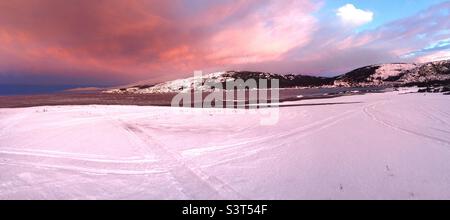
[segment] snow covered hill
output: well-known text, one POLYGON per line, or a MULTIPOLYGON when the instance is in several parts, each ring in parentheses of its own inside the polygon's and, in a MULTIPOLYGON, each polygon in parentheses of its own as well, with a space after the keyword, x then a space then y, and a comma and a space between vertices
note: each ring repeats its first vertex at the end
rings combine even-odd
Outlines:
POLYGON ((279 79, 280 87, 284 88, 291 87, 301 87, 324 86, 332 86, 335 78, 320 77, 301 75, 296 75, 292 74, 288 75, 284 75, 262 72, 238 71, 228 71, 224 72, 218 72, 204 75, 200 78, 191 77, 183 79, 179 79, 162 83, 152 86, 138 83, 138 84, 105 91, 108 93, 133 93, 137 94, 160 93, 174 93, 192 91, 194 88, 198 90, 207 91, 211 89, 211 87, 204 84, 207 80, 210 84, 222 84, 222 88, 226 88, 225 83, 229 81, 233 81, 237 79, 244 79, 242 80, 254 79, 258 81, 260 79, 265 79, 269 80, 274 79, 279 79))
POLYGON ((195 88, 202 90, 203 85, 206 80, 210 80, 216 83, 225 82, 232 79, 228 78, 230 77, 224 76, 225 72, 218 72, 205 75, 200 79, 196 79, 195 77, 191 77, 183 79, 179 79, 158 84, 151 86, 143 84, 137 84, 122 88, 114 89, 106 91, 108 93, 134 93, 138 94, 155 93, 176 93, 185 91, 189 91, 195 88))
POLYGON ((368 66, 357 69, 338 77, 334 84, 336 86, 352 87, 359 86, 374 86, 397 85, 405 85, 430 84, 437 83, 448 84, 450 77, 450 61, 440 61, 421 64, 385 64, 368 66))
POLYGON ((320 77, 304 75, 294 75, 296 74, 283 75, 264 72, 238 71, 234 71, 218 72, 205 75, 199 80, 193 77, 165 82, 155 85, 140 83, 106 91, 106 93, 133 93, 137 94, 158 93, 174 93, 190 91, 194 89, 208 91, 211 86, 205 86, 205 82, 208 81, 214 84, 218 83, 222 84, 225 89, 224 83, 238 79, 246 80, 251 79, 259 80, 260 79, 278 79, 281 88, 304 87, 355 87, 378 86, 390 86, 397 85, 408 86, 424 84, 425 85, 437 83, 441 85, 446 85, 450 84, 450 60, 446 61, 440 61, 421 64, 414 64, 400 63, 373 65, 356 69, 348 73, 335 77, 320 77))

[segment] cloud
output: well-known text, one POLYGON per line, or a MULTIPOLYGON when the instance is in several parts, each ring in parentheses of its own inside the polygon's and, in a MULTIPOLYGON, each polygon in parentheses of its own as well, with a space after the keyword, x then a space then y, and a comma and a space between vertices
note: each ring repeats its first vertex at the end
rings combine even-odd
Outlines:
POLYGON ((67 0, 63 2, 59 0, 16 0, 14 1, 0 1, 0 65, 0 74, 14 74, 55 76, 59 83, 61 76, 66 76, 67 82, 82 81, 89 78, 110 81, 129 81, 147 79, 158 81, 176 78, 188 74, 197 69, 227 68, 232 65, 253 62, 263 62, 277 59, 287 51, 299 45, 305 44, 312 38, 317 22, 312 14, 317 8, 316 3, 305 0, 226 0, 206 2, 202 0, 176 1, 142 0, 125 1, 121 0, 67 0))
POLYGON ((422 63, 433 61, 447 60, 450 59, 450 50, 445 50, 447 51, 439 51, 432 53, 426 54, 422 56, 418 57, 416 61, 422 63))
POLYGON ((437 42, 435 42, 428 46, 419 50, 413 51, 406 54, 402 55, 403 58, 420 57, 422 57, 418 60, 427 60, 432 61, 440 59, 445 59, 442 57, 448 57, 450 49, 450 38, 446 39, 444 39, 437 42))
POLYGON ((402 62, 425 62, 449 58, 448 46, 450 35, 450 14, 450 2, 445 2, 423 10, 414 15, 382 25, 377 28, 355 33, 353 28, 346 28, 339 24, 331 22, 322 22, 313 34, 313 38, 305 45, 300 45, 286 52, 279 61, 247 64, 244 68, 266 71, 272 71, 284 73, 298 73, 331 76, 349 71, 355 68, 379 63, 402 62), (406 57, 402 56, 414 52, 414 56, 406 57))
POLYGON ((195 70, 214 71, 218 70, 241 69, 269 71, 280 73, 295 73, 331 75, 344 72, 353 68, 375 63, 420 61, 448 56, 448 40, 450 36, 450 2, 439 4, 408 17, 371 29, 355 33, 354 26, 362 23, 349 18, 362 18, 344 10, 341 14, 350 20, 347 27, 316 15, 322 5, 319 1, 299 0, 222 0, 214 1, 194 0, 161 1, 157 0, 96 0, 17 0, 12 1, 0 1, 0 83, 10 83, 111 84, 118 84, 144 80, 158 82, 187 76, 195 70), (404 54, 414 54, 405 59, 404 54))
POLYGON ((371 22, 373 20, 374 14, 373 12, 356 8, 353 4, 346 4, 338 9, 336 13, 336 15, 340 18, 343 23, 347 25, 358 26, 371 22))

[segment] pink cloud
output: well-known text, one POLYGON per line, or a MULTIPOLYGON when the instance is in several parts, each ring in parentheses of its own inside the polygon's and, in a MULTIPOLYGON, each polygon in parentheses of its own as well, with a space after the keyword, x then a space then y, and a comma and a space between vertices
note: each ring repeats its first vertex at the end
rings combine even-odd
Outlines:
MULTIPOLYGON (((421 15, 396 21, 373 30, 356 33, 349 27, 340 25, 339 21, 322 21, 315 14, 322 6, 321 1, 297 0, 229 0, 207 1, 195 0, 185 1, 133 0, 129 1, 117 0, 65 0, 17 0, 13 1, 0 1, 0 83, 9 83, 3 75, 42 76, 50 82, 74 82, 127 82, 146 79, 161 81, 185 76, 195 70, 221 70, 234 68, 280 72, 315 74, 330 74, 373 63, 401 61, 401 52, 415 51, 426 47, 430 42, 450 37, 448 33, 436 34, 441 30, 450 28, 447 17, 435 11, 450 7, 448 3, 422 11, 421 15), (421 39, 416 36, 425 34, 427 38, 421 39)), ((430 56, 411 58, 404 61, 423 60, 430 56)))
POLYGON ((0 55, 11 57, 0 62, 1 72, 26 72, 38 74, 44 73, 57 75, 68 74, 76 70, 78 75, 100 74, 129 80, 151 78, 158 80, 173 78, 178 74, 185 74, 197 69, 225 66, 245 62, 258 62, 274 60, 293 47, 307 43, 311 37, 316 21, 309 13, 317 9, 315 4, 305 0, 295 1, 221 1, 205 3, 207 5, 193 13, 186 2, 180 1, 135 0, 131 1, 110 0, 106 1, 70 0, 64 2, 57 0, 19 0, 15 1, 1 1, 0 6, 0 55))

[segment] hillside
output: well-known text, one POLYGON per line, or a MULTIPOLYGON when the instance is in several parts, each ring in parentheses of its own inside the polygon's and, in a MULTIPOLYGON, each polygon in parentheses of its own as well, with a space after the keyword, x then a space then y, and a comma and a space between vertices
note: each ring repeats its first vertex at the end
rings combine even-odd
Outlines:
POLYGON ((450 61, 440 61, 421 64, 387 64, 367 66, 352 71, 337 78, 334 84, 336 86, 354 87, 355 86, 371 86, 412 85, 425 85, 437 83, 438 84, 448 84, 450 77, 450 61))
POLYGON ((190 91, 194 89, 205 91, 211 90, 210 84, 221 84, 224 89, 226 82, 233 81, 237 79, 244 79, 242 80, 254 79, 258 82, 259 79, 275 79, 279 80, 280 88, 285 88, 304 87, 308 88, 313 87, 362 87, 385 86, 430 86, 437 85, 441 86, 450 84, 450 60, 419 64, 397 63, 373 65, 359 68, 342 75, 334 77, 319 77, 315 76, 291 74, 285 75, 264 72, 240 71, 230 71, 213 73, 202 76, 201 81, 192 77, 183 79, 179 79, 154 85, 142 83, 109 90, 105 93, 128 93, 137 94, 160 93, 173 93, 190 91), (206 81, 210 83, 205 85, 206 81))

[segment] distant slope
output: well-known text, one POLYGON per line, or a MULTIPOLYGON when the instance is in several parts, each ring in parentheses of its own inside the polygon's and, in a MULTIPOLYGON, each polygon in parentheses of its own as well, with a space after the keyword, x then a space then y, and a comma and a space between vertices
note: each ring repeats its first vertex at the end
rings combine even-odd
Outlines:
POLYGON ((231 71, 212 73, 203 76, 201 80, 198 80, 193 77, 170 81, 154 85, 142 83, 105 91, 108 93, 131 93, 136 94, 159 93, 174 93, 194 90, 192 89, 205 90, 210 89, 210 86, 204 85, 207 81, 213 84, 221 84, 224 89, 226 82, 241 79, 245 80, 254 79, 258 82, 259 79, 278 79, 280 88, 307 87, 360 87, 383 86, 412 86, 417 85, 424 86, 436 84, 442 85, 446 85, 450 84, 450 60, 419 64, 398 63, 374 65, 359 68, 345 74, 335 77, 320 77, 304 75, 297 75, 291 74, 287 75, 283 75, 264 72, 240 71, 231 71))
POLYGON ((210 89, 210 85, 204 85, 207 81, 211 84, 217 84, 222 86, 222 88, 226 88, 226 83, 237 79, 241 79, 245 81, 249 79, 255 79, 258 84, 258 79, 268 79, 266 80, 278 79, 281 88, 300 87, 310 87, 333 86, 335 78, 320 77, 300 75, 284 75, 261 72, 239 71, 229 71, 225 72, 218 72, 205 75, 202 76, 201 81, 192 77, 165 82, 153 86, 140 84, 133 86, 114 89, 106 91, 108 93, 134 93, 138 94, 157 93, 173 93, 186 91, 190 91, 194 88, 200 90, 206 90, 210 89))
POLYGON ((447 83, 450 79, 450 61, 440 61, 421 64, 385 64, 368 66, 357 69, 338 77, 333 85, 337 86, 351 87, 358 86, 381 86, 404 85, 415 85, 439 83, 447 83))

